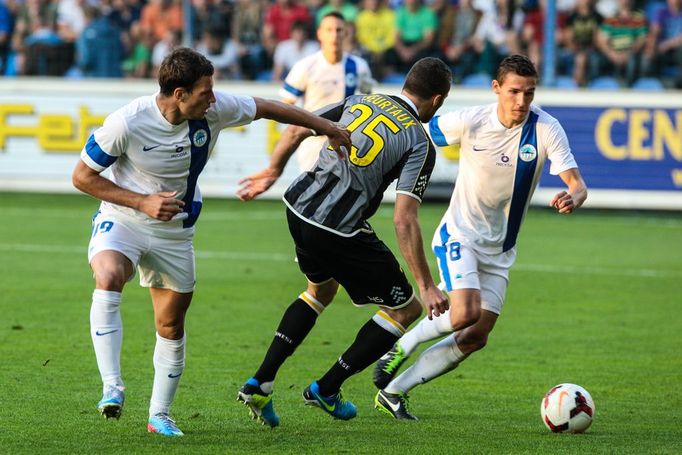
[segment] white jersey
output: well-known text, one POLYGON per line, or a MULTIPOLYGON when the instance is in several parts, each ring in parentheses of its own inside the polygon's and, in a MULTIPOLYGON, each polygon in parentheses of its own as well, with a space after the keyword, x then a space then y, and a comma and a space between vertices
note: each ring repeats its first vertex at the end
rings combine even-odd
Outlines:
MULTIPOLYGON (((321 50, 297 62, 290 70, 280 91, 281 97, 287 102, 293 104, 302 100, 302 108, 312 112, 331 104, 337 103, 358 92, 363 93, 370 93, 374 82, 372 78, 369 66, 365 60, 359 57, 345 53, 340 62, 333 64, 328 62, 321 50)), ((310 170, 315 163, 326 138, 321 136, 308 138, 298 148, 297 155, 300 171, 310 170)))
POLYGON ((227 127, 247 124, 253 121, 256 113, 255 100, 250 97, 232 95, 215 91, 216 102, 209 108, 204 119, 185 121, 178 125, 171 124, 163 116, 156 102, 156 95, 140 97, 109 115, 102 126, 91 135, 81 154, 81 158, 89 167, 98 172, 111 168, 110 180, 120 187, 141 194, 151 194, 159 192, 177 192, 175 197, 185 202, 184 211, 169 222, 154 219, 139 211, 107 202, 102 202, 101 211, 112 210, 144 225, 175 231, 192 228, 200 213, 202 202, 197 180, 206 163, 221 130, 227 127))
POLYGON ((339 102, 347 97, 356 93, 370 93, 373 82, 368 64, 365 60, 359 57, 345 53, 340 62, 332 64, 327 61, 320 50, 296 63, 291 69, 286 78, 280 93, 283 99, 291 103, 303 100, 303 108, 309 111, 314 111, 322 107, 339 102))
POLYGON ((525 122, 513 128, 506 128, 500 122, 497 115, 497 103, 490 105, 473 107, 452 112, 432 118, 428 129, 435 144, 441 146, 460 143, 459 171, 451 200, 440 227, 434 235, 442 240, 448 237, 461 238, 478 250, 490 254, 507 251, 514 247, 519 229, 540 176, 546 157, 551 161, 550 173, 555 175, 577 166, 564 131, 558 121, 534 105, 525 122))

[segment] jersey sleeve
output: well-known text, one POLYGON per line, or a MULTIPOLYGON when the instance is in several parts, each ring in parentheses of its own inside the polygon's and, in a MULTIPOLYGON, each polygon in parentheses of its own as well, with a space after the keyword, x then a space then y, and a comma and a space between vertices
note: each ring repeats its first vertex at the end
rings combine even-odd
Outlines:
POLYGON ((561 126, 558 121, 555 120, 549 124, 549 126, 546 131, 547 156, 551 162, 550 167, 550 174, 557 175, 569 169, 578 167, 570 148, 569 142, 564 130, 561 126))
POLYGON ((219 123, 220 128, 239 126, 251 123, 254 119, 256 114, 256 106, 254 98, 249 96, 234 95, 222 92, 215 91, 216 102, 215 109, 218 115, 219 123))
POLYGON ((121 156, 125 153, 127 146, 128 129, 123 117, 113 114, 106 118, 104 125, 93 132, 81 152, 80 157, 83 162, 92 169, 100 173, 110 166, 121 156))
POLYGON ((460 143, 466 125, 464 111, 454 111, 441 115, 433 117, 426 128, 432 141, 439 147, 460 143))
POLYGON ((307 60, 303 60, 293 65, 286 77, 283 86, 279 92, 280 95, 284 101, 292 104, 299 100, 305 93, 307 86, 307 81, 308 75, 306 70, 307 66, 303 63, 307 60))
POLYGON ((425 191, 429 183, 430 177, 435 165, 435 152, 434 147, 431 141, 427 139, 410 152, 399 176, 396 189, 397 193, 404 194, 416 198, 421 202, 425 191))
POLYGON ((345 100, 339 101, 341 102, 331 104, 318 109, 313 112, 314 114, 329 120, 336 122, 340 120, 344 110, 345 104, 345 100))

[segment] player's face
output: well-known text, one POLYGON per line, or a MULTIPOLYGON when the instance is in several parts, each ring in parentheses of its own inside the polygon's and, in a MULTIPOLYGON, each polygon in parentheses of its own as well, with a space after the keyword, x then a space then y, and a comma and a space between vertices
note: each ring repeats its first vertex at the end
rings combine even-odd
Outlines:
POLYGON ((523 122, 528 114, 532 102, 534 98, 537 81, 535 77, 528 77, 520 76, 514 73, 508 73, 501 84, 496 80, 493 81, 493 89, 498 98, 498 115, 503 124, 507 127, 513 127, 523 122))
POLYGON ((343 20, 333 17, 327 17, 322 20, 317 31, 317 36, 322 50, 327 51, 331 50, 336 51, 340 51, 342 48, 343 40, 346 34, 345 23, 343 20))
POLYGON ((211 76, 204 76, 196 82, 191 92, 185 92, 179 103, 179 108, 181 112, 186 119, 199 120, 204 118, 209 108, 216 100, 213 91, 213 81, 211 76))

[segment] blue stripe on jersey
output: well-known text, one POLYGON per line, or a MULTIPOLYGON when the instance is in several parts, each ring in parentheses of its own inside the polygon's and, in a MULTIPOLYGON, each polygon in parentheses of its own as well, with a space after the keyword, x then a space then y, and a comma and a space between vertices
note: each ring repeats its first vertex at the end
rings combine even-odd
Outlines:
POLYGON ((304 92, 304 91, 298 89, 285 82, 283 88, 288 92, 292 94, 297 97, 303 96, 304 92))
POLYGON ((103 167, 108 167, 112 165, 117 159, 117 157, 109 155, 105 152, 104 152, 96 141, 93 133, 89 138, 87 143, 85 147, 87 155, 94 161, 98 164, 103 167))
POLYGON ((187 188, 185 196, 183 200, 185 204, 183 211, 189 214, 188 218, 183 221, 183 227, 188 228, 193 226, 198 218, 203 204, 199 201, 194 201, 196 186, 199 175, 207 163, 211 138, 211 133, 205 118, 201 120, 188 120, 191 153, 190 170, 187 182, 187 188))
POLYGON ((355 92, 357 87, 358 81, 357 70, 357 66, 355 60, 351 56, 347 56, 345 64, 345 97, 352 96, 355 92))
POLYGON ((441 244, 440 246, 435 246, 433 249, 438 261, 442 277, 444 281, 446 288, 448 292, 452 291, 452 287, 446 253, 447 249, 446 244, 449 238, 449 235, 447 231, 447 222, 444 222, 441 226, 440 230, 441 244))
POLYGON ((432 139, 435 145, 442 147, 448 145, 447 141, 442 131, 439 126, 438 121, 441 116, 434 116, 429 123, 429 131, 432 139))
POLYGON ((537 143, 536 126, 538 115, 531 112, 527 121, 523 128, 521 136, 512 198, 507 223, 507 234, 503 246, 503 253, 514 247, 523 217, 527 201, 531 190, 538 158, 537 143), (529 156, 528 161, 522 158, 524 156, 529 156), (534 156, 529 154, 534 153, 534 156))

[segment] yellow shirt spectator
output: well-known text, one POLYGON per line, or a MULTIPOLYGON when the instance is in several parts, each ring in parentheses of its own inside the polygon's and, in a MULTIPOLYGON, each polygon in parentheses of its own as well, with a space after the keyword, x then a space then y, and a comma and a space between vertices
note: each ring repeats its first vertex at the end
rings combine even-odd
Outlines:
POLYGON ((394 11, 384 6, 381 6, 375 10, 365 9, 358 14, 356 21, 356 28, 357 38, 360 45, 369 51, 376 54, 380 54, 393 47, 395 43, 395 15, 394 11))

